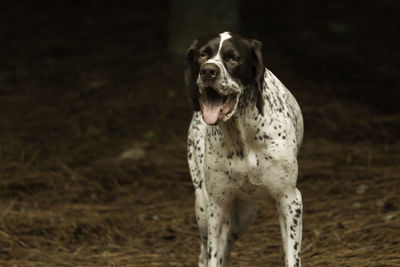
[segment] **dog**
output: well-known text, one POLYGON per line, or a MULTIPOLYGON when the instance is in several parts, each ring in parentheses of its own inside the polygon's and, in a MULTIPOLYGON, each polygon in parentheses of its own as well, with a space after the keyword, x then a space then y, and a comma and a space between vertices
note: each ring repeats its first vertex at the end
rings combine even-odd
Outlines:
POLYGON ((201 246, 198 266, 205 267, 229 266, 229 257, 233 244, 246 230, 256 216, 258 201, 267 199, 270 194, 276 202, 278 212, 286 266, 301 266, 300 252, 302 236, 302 195, 296 187, 298 172, 297 156, 303 139, 303 119, 299 105, 287 88, 264 66, 262 54, 262 43, 254 39, 249 39, 227 32, 220 34, 195 40, 187 51, 184 66, 184 80, 194 112, 188 132, 188 162, 195 193, 195 213, 201 237, 201 246))

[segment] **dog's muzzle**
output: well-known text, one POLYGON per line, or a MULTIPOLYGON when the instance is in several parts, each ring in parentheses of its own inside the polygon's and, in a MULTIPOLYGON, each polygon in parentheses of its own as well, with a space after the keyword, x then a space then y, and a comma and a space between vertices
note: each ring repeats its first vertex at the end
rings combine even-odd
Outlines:
POLYGON ((232 116, 235 111, 237 105, 239 93, 240 91, 233 84, 226 81, 230 79, 223 79, 227 74, 225 69, 217 62, 207 62, 201 66, 199 73, 198 86, 199 84, 199 101, 203 119, 207 124, 212 125, 217 124, 220 120, 226 121, 232 116))

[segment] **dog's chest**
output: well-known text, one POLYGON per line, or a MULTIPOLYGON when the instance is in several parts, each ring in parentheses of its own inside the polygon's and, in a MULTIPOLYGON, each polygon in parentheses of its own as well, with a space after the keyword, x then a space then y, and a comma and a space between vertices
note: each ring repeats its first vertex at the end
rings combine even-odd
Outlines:
POLYGON ((207 190, 212 194, 220 195, 223 198, 232 196, 244 199, 261 199, 267 196, 266 188, 258 185, 265 183, 263 181, 268 174, 268 169, 272 167, 272 162, 266 160, 262 151, 254 149, 244 148, 238 144, 228 144, 219 130, 215 130, 210 132, 205 141, 205 152, 207 156, 205 159, 205 182, 207 186, 207 190))

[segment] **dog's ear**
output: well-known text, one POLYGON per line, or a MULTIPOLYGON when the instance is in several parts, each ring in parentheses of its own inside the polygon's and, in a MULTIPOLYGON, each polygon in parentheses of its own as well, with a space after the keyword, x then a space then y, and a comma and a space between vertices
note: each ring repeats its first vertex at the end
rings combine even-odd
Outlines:
POLYGON ((192 104, 193 109, 194 111, 198 111, 200 110, 199 97, 198 87, 196 82, 198 73, 199 71, 199 65, 194 62, 195 51, 197 50, 198 42, 198 40, 194 40, 192 44, 187 51, 184 63, 184 79, 186 88, 188 92, 189 98, 192 104))
POLYGON ((253 68, 255 75, 255 80, 254 84, 256 97, 256 106, 259 112, 263 115, 264 101, 262 93, 263 91, 264 76, 265 70, 262 53, 262 44, 259 40, 252 39, 251 41, 252 51, 252 55, 253 59, 252 60, 253 68))

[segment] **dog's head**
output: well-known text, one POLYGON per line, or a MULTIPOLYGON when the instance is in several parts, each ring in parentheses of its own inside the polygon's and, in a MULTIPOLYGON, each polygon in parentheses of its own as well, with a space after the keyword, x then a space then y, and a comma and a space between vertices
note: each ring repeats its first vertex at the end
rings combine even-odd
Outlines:
POLYGON ((187 52, 184 67, 184 73, 185 83, 189 93, 189 96, 195 111, 201 110, 204 121, 208 124, 216 124, 220 121, 227 121, 236 111, 238 107, 238 103, 241 96, 246 95, 255 100, 259 112, 263 115, 263 108, 264 102, 262 96, 264 73, 265 69, 263 63, 261 48, 262 44, 258 40, 244 38, 240 36, 226 32, 215 36, 194 40, 187 52))

